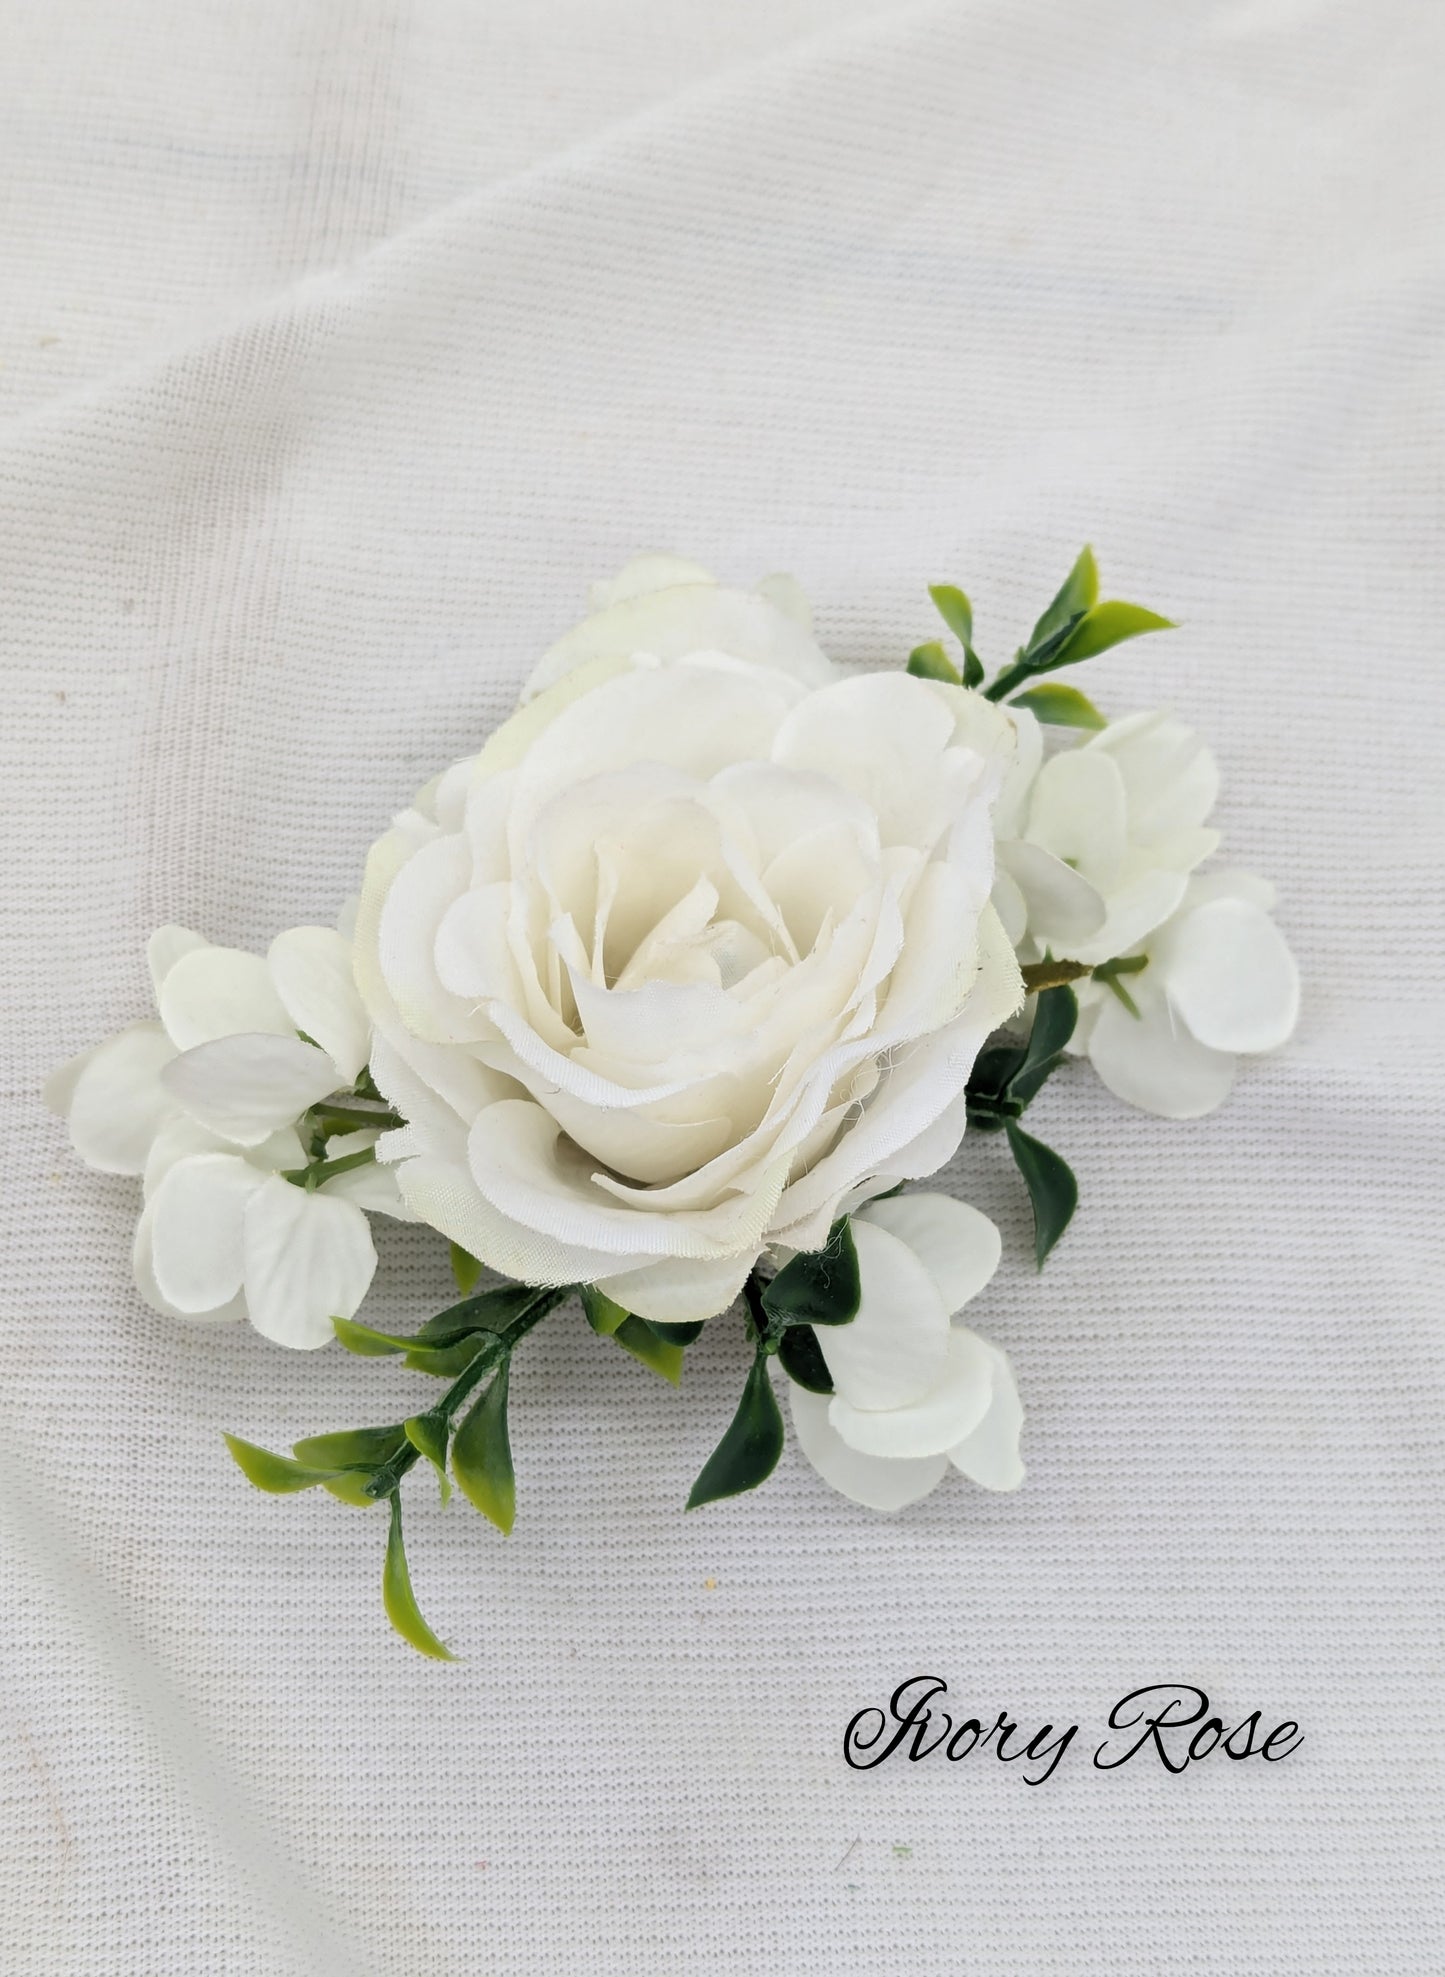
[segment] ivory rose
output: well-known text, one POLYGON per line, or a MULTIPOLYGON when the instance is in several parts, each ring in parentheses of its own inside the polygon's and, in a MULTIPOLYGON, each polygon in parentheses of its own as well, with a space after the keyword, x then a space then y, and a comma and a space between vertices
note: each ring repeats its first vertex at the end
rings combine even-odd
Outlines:
POLYGON ((898 672, 840 677, 812 639, 797 586, 776 578, 752 595, 722 588, 691 564, 645 557, 593 599, 600 607, 541 660, 526 705, 480 751, 427 787, 370 854, 356 933, 356 976, 374 1028, 373 1077, 409 1124, 379 1143, 412 1210, 504 1275, 535 1283, 593 1282, 630 1311, 662 1321, 707 1318, 729 1305, 764 1247, 818 1248, 837 1213, 893 1181, 933 1174, 964 1132, 966 1079, 981 1043, 1023 1000, 1018 963, 989 900, 994 875, 991 807, 1015 745, 1012 723, 974 694, 898 672))

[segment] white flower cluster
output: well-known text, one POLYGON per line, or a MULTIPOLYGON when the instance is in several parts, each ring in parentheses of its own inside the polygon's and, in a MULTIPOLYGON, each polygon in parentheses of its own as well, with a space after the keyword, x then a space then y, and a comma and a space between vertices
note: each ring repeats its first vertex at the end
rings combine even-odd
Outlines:
POLYGON ((349 1091, 367 1063, 370 1029, 352 978, 348 941, 332 929, 299 926, 276 937, 266 958, 210 943, 191 930, 167 925, 152 935, 147 951, 160 1020, 137 1023, 60 1067, 46 1086, 47 1101, 68 1120, 73 1146, 86 1163, 108 1173, 142 1176, 144 1203, 132 1251, 136 1284, 149 1305, 170 1317, 216 1320, 248 1318, 259 1332, 283 1345, 311 1349, 332 1340, 332 1318, 352 1316, 368 1290, 377 1261, 364 1209, 405 1216, 393 1175, 371 1157, 378 1131, 348 1128, 367 1111, 342 1097, 329 1122, 318 1102, 349 1091), (342 1127, 327 1138, 317 1129, 328 1122, 342 1127))
POLYGON ((417 1217, 505 1276, 536 1285, 590 1284, 643 1321, 705 1320, 731 1305, 759 1262, 822 1249, 837 1217, 851 1214, 862 1300, 851 1324, 815 1328, 832 1393, 793 1385, 792 1414, 804 1454, 844 1494, 884 1511, 913 1502, 953 1467, 994 1491, 1018 1486, 1021 1409, 1006 1355, 954 1319, 995 1274, 1000 1238, 984 1216, 940 1195, 895 1192, 940 1170, 961 1142, 977 1053, 1025 1005, 1023 966, 1074 962, 1081 1019, 1072 1042, 1116 1094, 1154 1113, 1190 1119, 1222 1102, 1240 1057, 1275 1048, 1294 1028, 1299 983, 1259 879, 1197 870, 1217 849, 1215 762, 1193 734, 1166 713, 1137 714, 1059 746, 1030 710, 912 670, 841 675, 813 640, 806 602, 787 578, 738 593, 675 557, 647 556, 593 592, 593 612, 543 657, 516 714, 472 757, 430 783, 371 851, 353 939, 313 926, 280 934, 264 960, 167 926, 149 947, 158 1013, 64 1067, 49 1087, 81 1157, 106 1171, 143 1176, 135 1277, 149 1303, 177 1317, 241 1318, 283 1345, 319 1346, 363 1301, 376 1261, 363 1209, 417 1217))

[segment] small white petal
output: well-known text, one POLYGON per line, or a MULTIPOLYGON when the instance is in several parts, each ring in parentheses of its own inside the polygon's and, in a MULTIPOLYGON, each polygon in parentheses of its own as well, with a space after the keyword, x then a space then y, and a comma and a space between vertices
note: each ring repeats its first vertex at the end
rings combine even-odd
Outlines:
POLYGON ((1182 1120, 1202 1116, 1221 1104, 1232 1086, 1236 1065, 1234 1055, 1217 1052, 1198 1042, 1172 1013, 1159 985, 1149 982, 1149 971, 1127 978, 1124 985, 1141 1013, 1137 1019, 1109 992, 1102 1001, 1089 1040, 1089 1057, 1101 1079, 1115 1095, 1157 1116, 1182 1120))
POLYGON ((1096 933, 1104 923, 1106 907, 1103 897, 1091 883, 1047 849, 1023 840, 1002 840, 997 846, 998 870, 1012 880, 1024 899, 1030 929, 1042 943, 1076 943, 1096 933))
POLYGON ((133 1274, 138 1292, 151 1308, 168 1317, 189 1322, 235 1322, 246 1318, 246 1307, 243 1294, 236 1296, 216 1309, 193 1313, 180 1311, 163 1296, 154 1274, 152 1247, 152 1207, 147 1203, 138 1222, 132 1253, 133 1274))
POLYGON ((246 1204, 265 1181, 264 1175, 237 1154, 204 1153, 179 1161, 165 1174, 145 1212, 149 1216, 155 1281, 167 1303, 186 1316, 223 1307, 240 1292, 242 1283, 242 1227, 246 1204))
POLYGON ((948 1314, 935 1282, 926 1267, 905 1243, 881 1228, 860 1220, 852 1225, 862 1284, 859 1310, 851 1324, 816 1327, 818 1341, 837 1392, 858 1409, 896 1410, 928 1394, 944 1370, 949 1340, 948 1314))
POLYGON ((313 1104, 337 1089, 337 1068, 328 1054, 294 1035, 244 1034, 224 1036, 186 1051, 167 1065, 162 1080, 177 1104, 199 1122, 242 1146, 254 1146, 295 1120, 313 1104))
POLYGON ((187 954, 210 946, 204 935, 175 924, 166 924, 156 929, 149 938, 147 945, 147 959, 154 990, 158 1003, 163 982, 176 963, 187 954))
POLYGON ((986 1216, 968 1204, 936 1192, 909 1192, 872 1202, 858 1212, 855 1219, 879 1226, 906 1244, 918 1256, 936 1284, 950 1318, 983 1289, 995 1274, 1002 1253, 999 1229, 986 1216))
POLYGON ((1115 762, 1106 754, 1075 747, 1046 760, 1036 780, 1029 805, 1028 839, 1083 873, 1094 884, 1107 892, 1116 881, 1128 844, 1125 782, 1115 762))
POLYGON ((241 1033, 263 1032, 291 1036, 295 1028, 273 986, 267 965, 260 957, 235 949, 208 946, 183 954, 169 969, 158 991, 158 1006, 166 1028, 178 1049, 185 1050, 216 1038, 241 1033))
MULTIPOLYGON (((412 1221, 416 1218, 401 1196, 395 1170, 374 1160, 323 1182, 320 1192, 327 1196, 349 1201, 367 1212, 385 1214, 397 1220, 412 1221)), ((328 1157, 341 1157, 339 1143, 333 1140, 328 1146, 328 1157)))
POLYGON ((1151 965, 1158 967, 1172 1006, 1198 1040, 1216 1050, 1255 1053, 1275 1049, 1294 1031, 1299 1008, 1299 979, 1294 957, 1270 917, 1250 902, 1224 897, 1180 913, 1151 943, 1151 965))
POLYGON ((1017 1452, 1024 1413, 1007 1355, 987 1341, 980 1341, 993 1359, 993 1379, 991 1405, 981 1422, 949 1451, 949 1461, 979 1486, 994 1491, 1011 1491, 1019 1487, 1027 1474, 1017 1452))
POLYGON ((328 928, 304 926, 287 930, 274 939, 266 957, 272 981, 295 1029, 309 1037, 333 1058, 339 1073, 338 1084, 351 1085, 366 1062, 371 1031, 353 977, 350 947, 340 934, 328 928))
MULTIPOLYGON (((181 1113, 163 1123, 149 1149, 143 1176, 143 1197, 149 1200, 171 1168, 181 1161, 202 1153, 235 1153, 241 1150, 238 1143, 204 1126, 187 1115, 181 1113)), ((287 1126, 254 1146, 245 1148, 242 1156, 263 1174, 299 1168, 306 1163, 306 1152, 297 1133, 287 1126)))
POLYGON ((948 1337, 946 1363, 939 1378, 925 1396, 910 1405, 880 1411, 855 1407, 840 1393, 829 1403, 829 1420, 846 1443, 861 1453, 888 1459, 913 1458, 943 1455, 972 1432, 987 1413, 992 1393, 994 1368, 989 1349, 977 1335, 961 1326, 953 1326, 948 1337))
POLYGON ((244 1288, 250 1320, 258 1331, 275 1342, 302 1350, 323 1347, 334 1335, 331 1319, 353 1316, 369 1288, 377 1258, 364 1213, 354 1204, 318 1193, 309 1194, 276 1176, 265 1180, 246 1205, 243 1233, 244 1288))
POLYGON ((129 1175, 141 1174, 154 1135, 174 1107, 162 1081, 162 1070, 175 1057, 175 1048, 158 1023, 141 1023, 117 1034, 88 1054, 77 1070, 64 1066, 56 1084, 63 1093, 68 1085, 68 1122, 72 1144, 82 1160, 101 1171, 129 1175))
POLYGON ((790 1405, 794 1428, 803 1454, 828 1484, 853 1501, 882 1512, 896 1512, 930 1493, 948 1470, 947 1456, 935 1456, 918 1459, 886 1459, 862 1454, 843 1441, 829 1420, 829 1398, 790 1383, 790 1405))
MULTIPOLYGON (((991 901, 1010 941, 1016 948, 1022 943, 1028 927, 1028 908, 1022 889, 1001 863, 996 869, 991 901)), ((1099 910, 1102 916, 1102 901, 1099 910)))

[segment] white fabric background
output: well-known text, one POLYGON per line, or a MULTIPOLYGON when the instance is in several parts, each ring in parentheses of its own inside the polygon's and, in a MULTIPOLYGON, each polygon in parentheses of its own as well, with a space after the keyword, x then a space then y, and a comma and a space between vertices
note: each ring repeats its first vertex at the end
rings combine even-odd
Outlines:
MULTIPOLYGON (((5 826, 4 1676, 0 1686, 0 1968, 79 1977, 444 1977, 444 1973, 1409 1973, 1442 1965, 1440 1112, 1442 579, 1442 12, 1417 0, 988 0, 894 8, 828 0, 241 0, 74 0, 60 9, 7 0, 1 132, 0 465, 5 826), (1174 612, 1187 628, 1093 666, 1090 689, 1117 711, 1167 698, 1217 742, 1231 853, 1275 876, 1308 989, 1300 1038, 1212 1119, 1181 1127, 1124 1112, 1079 1068, 1040 1100, 1037 1127, 1081 1172, 1082 1215, 1040 1282, 1026 1265, 1026 1209, 996 1141, 965 1146, 957 1185, 1004 1224, 1008 1261, 977 1322, 1012 1351, 1028 1406, 1025 1490, 998 1500, 954 1484, 894 1522, 830 1496, 792 1449, 762 1494, 683 1519, 680 1501, 733 1404, 742 1363, 725 1323, 674 1395, 566 1317, 537 1335, 513 1378, 521 1515, 511 1541, 414 1493, 409 1548, 424 1610, 468 1658, 451 1670, 411 1657, 381 1619, 377 1524, 324 1498, 263 1499, 228 1467, 219 1427, 269 1441, 392 1414, 412 1375, 158 1320, 129 1287, 134 1186, 80 1171, 35 1095, 52 1063, 144 1010, 142 936, 167 917, 241 943, 335 910, 372 836, 433 767, 475 746, 593 578, 642 545, 672 545, 740 580, 792 567, 841 656, 886 665, 933 631, 926 581, 965 583, 986 652, 1002 654, 1088 537, 1112 590, 1174 612), (848 1772, 839 1745, 850 1714, 925 1670, 974 1708, 1095 1727, 1125 1690, 1167 1677, 1202 1684, 1225 1713, 1298 1718, 1307 1741, 1286 1763, 1093 1773, 1080 1750, 1038 1791, 992 1760, 848 1772)), ((419 1320, 447 1291, 437 1244, 393 1231, 374 1309, 419 1320)))

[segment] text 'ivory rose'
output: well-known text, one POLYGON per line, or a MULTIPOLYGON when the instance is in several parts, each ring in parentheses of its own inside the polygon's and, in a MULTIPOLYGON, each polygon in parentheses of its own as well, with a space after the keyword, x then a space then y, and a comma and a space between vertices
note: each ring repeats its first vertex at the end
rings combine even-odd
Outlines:
POLYGON ((374 1025, 373 1076, 409 1124, 380 1142, 412 1210, 503 1274, 533 1283, 593 1282, 641 1317, 685 1321, 725 1309, 764 1247, 819 1248, 835 1215, 894 1181, 929 1176, 952 1155, 965 1125, 965 1085, 980 1044, 1023 1000, 1018 964, 989 900, 994 873, 991 807, 1015 745, 1011 723, 976 694, 899 672, 840 677, 813 641, 796 587, 775 578, 754 595, 721 589, 694 566, 650 556, 593 596, 598 609, 542 659, 528 701, 479 753, 429 785, 371 852, 356 935, 357 979, 374 1025))

